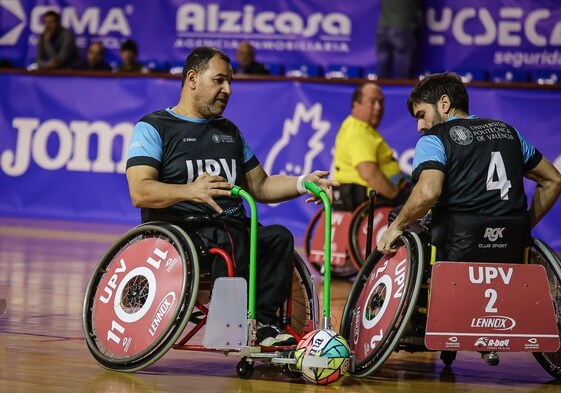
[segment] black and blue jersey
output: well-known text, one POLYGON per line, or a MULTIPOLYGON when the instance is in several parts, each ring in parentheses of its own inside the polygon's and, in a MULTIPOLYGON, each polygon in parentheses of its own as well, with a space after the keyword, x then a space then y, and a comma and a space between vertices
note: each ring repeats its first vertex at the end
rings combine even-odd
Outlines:
POLYGON ((422 171, 426 169, 438 169, 446 175, 442 195, 434 209, 450 213, 472 214, 482 216, 497 216, 521 213, 527 210, 527 200, 524 190, 523 175, 537 165, 542 157, 541 153, 525 140, 514 127, 500 121, 470 116, 466 119, 454 117, 433 127, 420 138, 415 149, 413 164, 413 181, 417 181, 422 171))
MULTIPOLYGON (((229 120, 223 117, 211 119, 199 119, 182 116, 168 109, 153 112, 142 118, 135 126, 128 150, 127 168, 138 165, 147 165, 156 169, 159 174, 158 180, 163 183, 176 184, 188 184, 194 182, 203 173, 222 176, 232 184, 243 186, 244 174, 258 166, 259 162, 245 140, 238 128, 229 120)), ((142 218, 143 222, 173 217, 179 220, 187 218, 213 215, 217 212, 208 205, 200 203, 192 203, 185 201, 163 209, 142 209, 142 218)), ((245 217, 245 210, 242 202, 239 198, 223 197, 215 200, 224 210, 224 215, 231 217, 245 217)))
POLYGON ((433 127, 420 138, 416 147, 413 165, 413 180, 417 182, 423 170, 434 169, 442 171, 445 175, 442 193, 432 210, 431 231, 431 243, 437 247, 437 260, 483 262, 507 262, 518 263, 524 260, 525 250, 531 242, 531 229, 526 196, 523 181, 524 174, 535 167, 543 156, 519 134, 517 130, 504 122, 471 116, 466 119, 455 117, 433 127))

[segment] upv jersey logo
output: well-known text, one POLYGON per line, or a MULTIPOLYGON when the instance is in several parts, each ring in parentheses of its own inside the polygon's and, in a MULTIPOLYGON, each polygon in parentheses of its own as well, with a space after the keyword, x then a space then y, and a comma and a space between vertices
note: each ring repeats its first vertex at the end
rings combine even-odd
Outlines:
POLYGON ((0 25, 0 45, 15 45, 18 41, 27 23, 27 19, 20 0, 0 0, 0 16, 2 21, 0 25))
POLYGON ((263 168, 270 174, 278 173, 289 175, 300 175, 305 173, 309 173, 316 169, 324 169, 322 168, 314 168, 314 160, 326 147, 324 140, 325 135, 330 131, 331 124, 328 120, 322 119, 323 108, 321 103, 316 103, 308 109, 303 103, 298 103, 295 108, 292 119, 285 119, 281 138, 274 143, 268 154, 263 168))

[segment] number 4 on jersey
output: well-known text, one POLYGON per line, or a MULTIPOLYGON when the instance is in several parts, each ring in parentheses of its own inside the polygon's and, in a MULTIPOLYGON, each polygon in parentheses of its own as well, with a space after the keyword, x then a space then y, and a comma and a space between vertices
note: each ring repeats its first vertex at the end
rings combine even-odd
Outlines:
POLYGON ((508 193, 511 186, 510 180, 508 180, 504 163, 500 152, 491 152, 491 158, 488 170, 486 185, 486 190, 500 190, 500 194, 501 200, 508 200, 508 193))

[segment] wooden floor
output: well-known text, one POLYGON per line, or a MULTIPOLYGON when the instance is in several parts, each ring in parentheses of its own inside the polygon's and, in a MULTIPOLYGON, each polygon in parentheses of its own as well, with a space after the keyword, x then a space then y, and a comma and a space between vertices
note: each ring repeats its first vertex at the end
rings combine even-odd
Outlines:
MULTIPOLYGON (((0 300, 0 322, 0 392, 175 392, 362 392, 538 392, 561 391, 561 384, 553 380, 528 353, 502 354, 500 366, 490 367, 484 364, 477 353, 461 352, 449 371, 444 370, 437 353, 394 353, 379 371, 370 377, 359 379, 348 376, 333 385, 323 387, 312 385, 273 366, 257 366, 251 380, 243 380, 237 377, 235 370, 237 359, 217 354, 198 353, 172 350, 156 363, 143 371, 132 374, 114 372, 103 369, 90 355, 82 335, 81 322, 81 309, 84 291, 92 269, 100 256, 114 240, 128 228, 121 225, 107 225, 8 218, 0 218, 0 300)), ((340 279, 333 282, 332 293, 333 325, 338 328, 341 310, 351 283, 340 279)))

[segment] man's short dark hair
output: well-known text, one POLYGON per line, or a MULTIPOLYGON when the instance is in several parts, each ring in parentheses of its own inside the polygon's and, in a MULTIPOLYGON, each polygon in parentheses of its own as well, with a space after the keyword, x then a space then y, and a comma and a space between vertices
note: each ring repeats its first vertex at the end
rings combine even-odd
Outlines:
POLYGON ((230 58, 223 52, 215 48, 209 47, 197 47, 189 54, 184 64, 182 75, 182 82, 181 86, 183 87, 187 78, 187 74, 191 69, 198 73, 204 72, 208 67, 209 62, 214 56, 218 55, 221 59, 225 61, 229 64, 231 64, 230 58))
POLYGON ((52 10, 47 10, 43 15, 43 19, 46 17, 51 17, 55 18, 56 21, 59 25, 61 21, 60 15, 56 12, 52 10))
POLYGON ((452 108, 459 109, 466 113, 469 113, 469 98, 466 87, 459 76, 453 73, 445 72, 446 73, 433 74, 426 77, 419 82, 414 88, 410 94, 407 103, 408 110, 412 116, 414 116, 413 105, 423 103, 427 103, 434 106, 445 93, 450 99, 452 108))
POLYGON ((136 43, 132 40, 125 40, 122 44, 120 48, 120 51, 129 51, 133 53, 136 57, 138 54, 138 47, 136 43))

